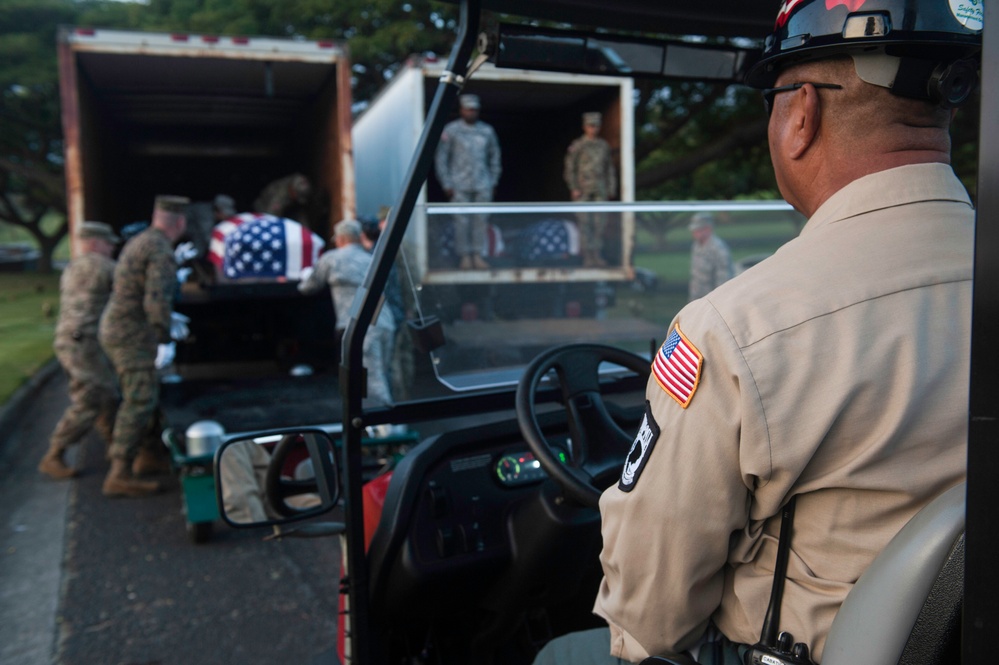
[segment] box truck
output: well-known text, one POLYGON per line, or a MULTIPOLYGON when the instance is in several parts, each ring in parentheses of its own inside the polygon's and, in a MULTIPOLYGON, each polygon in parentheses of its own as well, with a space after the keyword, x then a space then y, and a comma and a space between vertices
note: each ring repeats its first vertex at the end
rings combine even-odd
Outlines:
MULTIPOLYGON (((205 228, 198 225, 217 193, 232 196, 239 211, 248 211, 266 184, 296 172, 308 177, 312 192, 297 218, 326 240, 335 221, 355 214, 354 172, 352 163, 350 65, 345 47, 337 42, 177 33, 154 33, 66 27, 59 32, 58 47, 69 227, 71 232, 84 220, 103 220, 118 229, 149 218, 156 194, 190 196, 189 231, 203 250, 205 228)), ((335 417, 335 323, 329 293, 301 296, 292 281, 211 283, 190 281, 182 286, 175 309, 191 318, 191 339, 178 345, 176 360, 163 393, 172 426, 182 431, 191 421, 209 416, 228 428, 279 426, 285 419, 313 421, 335 417), (318 390, 305 384, 322 380, 330 384, 318 390), (316 395, 323 395, 321 414, 315 406, 316 395)))
MULTIPOLYGON (((541 285, 583 292, 579 297, 568 294, 566 302, 580 303, 584 315, 599 310, 599 302, 612 292, 607 284, 633 279, 631 256, 633 219, 619 207, 634 200, 634 174, 633 83, 632 79, 500 68, 486 62, 465 83, 462 91, 480 97, 480 119, 494 127, 500 144, 502 171, 492 204, 451 204, 433 173, 422 190, 404 245, 413 281, 423 285, 425 299, 432 300, 434 289, 452 289, 488 282, 494 285, 492 303, 517 302, 517 289, 541 285), (570 143, 582 134, 582 113, 601 112, 603 121, 600 134, 611 146, 619 184, 615 202, 585 205, 571 202, 563 176, 565 154, 570 143), (450 225, 454 215, 477 214, 489 216, 486 246, 482 249, 490 270, 461 270, 451 247, 450 225), (604 240, 605 267, 583 267, 579 252, 577 216, 584 212, 602 214, 607 219, 604 240), (550 240, 556 234, 559 246, 556 253, 539 251, 539 240, 550 240)), ((437 85, 447 67, 432 56, 411 57, 355 121, 353 129, 358 212, 363 217, 375 216, 382 206, 392 206, 400 194, 437 85)), ((443 312, 445 317, 462 315, 459 311, 443 312)), ((512 312, 494 312, 501 317, 516 315, 512 312)))

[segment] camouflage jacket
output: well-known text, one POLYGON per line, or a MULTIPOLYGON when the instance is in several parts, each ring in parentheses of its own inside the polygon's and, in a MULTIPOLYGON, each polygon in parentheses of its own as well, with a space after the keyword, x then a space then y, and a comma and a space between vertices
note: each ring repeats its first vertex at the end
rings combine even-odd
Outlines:
POLYGON ((176 263, 170 241, 160 230, 150 227, 126 243, 119 257, 114 276, 114 289, 100 323, 100 342, 105 349, 126 349, 133 351, 145 361, 150 354, 154 359, 157 344, 169 342, 172 306, 176 289, 176 263))
POLYGON ((111 294, 115 265, 114 260, 97 253, 89 252, 81 255, 71 261, 63 272, 60 281, 60 313, 55 335, 57 343, 80 339, 86 336, 96 340, 99 320, 111 294))
MULTIPOLYGON (((330 289, 335 312, 337 329, 342 329, 346 327, 353 302, 372 262, 372 255, 358 244, 351 244, 324 253, 307 279, 299 283, 298 290, 304 293, 314 293, 325 287, 330 289)), ((387 330, 395 330, 395 324, 389 307, 381 306, 373 326, 387 330)))
POLYGON ((437 179, 445 190, 478 191, 491 189, 497 186, 501 173, 501 155, 498 139, 493 128, 486 123, 479 121, 471 125, 459 119, 448 123, 444 129, 435 156, 435 167, 437 179))
POLYGON ((610 146, 603 138, 588 139, 585 135, 573 140, 567 151, 564 162, 564 178, 570 192, 579 190, 584 197, 589 199, 594 196, 599 199, 605 199, 615 196, 617 187, 617 177, 610 146))
POLYGON ((733 276, 733 266, 728 245, 714 233, 703 244, 693 243, 691 255, 691 273, 689 287, 689 299, 693 300, 704 296, 733 276))

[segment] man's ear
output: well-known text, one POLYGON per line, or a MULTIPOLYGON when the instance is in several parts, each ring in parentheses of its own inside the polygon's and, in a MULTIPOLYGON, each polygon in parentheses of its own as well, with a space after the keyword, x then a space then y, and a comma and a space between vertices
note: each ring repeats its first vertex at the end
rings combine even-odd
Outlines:
POLYGON ((821 106, 818 93, 812 85, 808 84, 792 93, 787 112, 788 119, 784 126, 786 133, 785 137, 789 157, 793 159, 800 159, 814 143, 819 129, 821 117, 821 106))

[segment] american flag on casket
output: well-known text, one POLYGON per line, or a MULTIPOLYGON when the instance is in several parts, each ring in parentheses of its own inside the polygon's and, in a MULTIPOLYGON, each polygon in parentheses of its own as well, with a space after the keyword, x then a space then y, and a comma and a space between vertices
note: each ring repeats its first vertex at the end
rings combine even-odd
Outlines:
POLYGON ((325 244, 321 238, 294 220, 258 213, 241 213, 216 224, 212 231, 208 257, 226 279, 260 278, 300 280, 302 269, 314 265, 325 244))

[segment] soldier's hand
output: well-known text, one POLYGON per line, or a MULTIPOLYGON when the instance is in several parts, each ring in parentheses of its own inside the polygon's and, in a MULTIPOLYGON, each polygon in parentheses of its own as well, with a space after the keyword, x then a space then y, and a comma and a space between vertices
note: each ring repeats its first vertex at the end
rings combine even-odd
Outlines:
POLYGON ((170 337, 174 340, 186 340, 189 336, 189 326, 190 318, 182 314, 176 312, 172 312, 171 316, 170 337))
POLYGON ((300 281, 304 282, 307 281, 314 271, 314 267, 308 266, 301 269, 300 274, 300 281))
POLYGON ((176 350, 175 344, 172 341, 171 343, 158 345, 157 350, 157 355, 155 361, 155 365, 156 369, 161 369, 171 364, 175 358, 176 350))
POLYGON ((194 245, 194 243, 189 241, 189 242, 182 243, 175 248, 175 258, 178 264, 182 264, 196 257, 198 252, 194 245))

